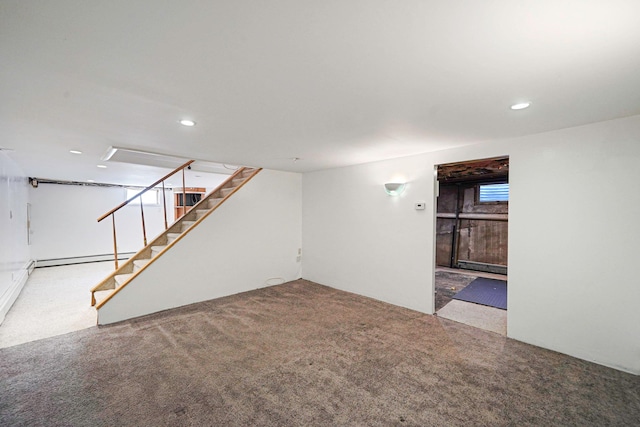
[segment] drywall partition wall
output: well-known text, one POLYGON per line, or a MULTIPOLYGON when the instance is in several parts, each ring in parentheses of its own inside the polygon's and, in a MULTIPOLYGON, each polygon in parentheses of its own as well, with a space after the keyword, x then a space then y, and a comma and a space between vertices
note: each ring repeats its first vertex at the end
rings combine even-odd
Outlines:
POLYGON ((115 296, 98 311, 98 324, 106 324, 176 307, 294 280, 300 277, 300 262, 296 260, 301 243, 301 174, 263 170, 168 251, 140 273, 134 281, 115 296))
POLYGON ((510 155, 508 336, 523 341, 640 375, 640 282, 637 278, 637 242, 640 237, 636 223, 640 215, 640 194, 635 187, 640 180, 640 116, 633 117, 530 136, 345 168, 308 173, 303 176, 303 208, 304 278, 428 313, 433 310, 434 216, 433 169, 438 164, 510 155), (392 198, 383 193, 382 184, 402 174, 409 184, 402 197, 392 198), (426 210, 421 213, 412 208, 416 201, 426 201, 426 210), (571 216, 571 221, 557 222, 557 213, 571 216), (540 210, 539 206, 554 206, 556 210, 540 210))
POLYGON ((640 375, 640 284, 636 267, 638 260, 637 244, 640 234, 636 225, 640 214, 640 193, 636 187, 640 179, 640 116, 523 138, 511 158, 510 180, 511 184, 509 268, 509 336, 521 340, 634 373, 640 375), (555 210, 540 210, 539 206, 554 206, 555 210), (568 219, 559 223, 558 214, 568 219))
POLYGON ((312 281, 428 313, 432 312, 434 303, 432 288, 433 237, 430 231, 433 226, 433 215, 427 210, 414 210, 414 203, 420 201, 432 204, 434 184, 432 171, 422 158, 418 156, 303 174, 303 242, 304 246, 303 277, 312 281), (383 186, 385 182, 408 182, 403 194, 397 196, 388 196, 383 186))
MULTIPOLYGON (((76 259, 90 259, 105 255, 113 257, 113 245, 112 222, 109 217, 98 224, 97 218, 126 200, 126 189, 121 187, 86 186, 51 184, 41 184, 36 188, 30 188, 29 195, 32 202, 32 255, 39 265, 50 259, 46 265, 71 263, 76 259)), ((116 229, 119 254, 136 252, 143 247, 143 239, 140 206, 132 204, 124 207, 116 213, 116 229)), ((144 205, 145 224, 148 241, 164 230, 164 217, 160 192, 160 205, 144 205)), ((167 212, 169 224, 173 223, 173 196, 171 191, 167 191, 167 212)))
POLYGON ((28 241, 27 215, 28 193, 28 179, 7 153, 0 151, 0 324, 18 296, 28 277, 28 268, 31 259, 28 241))

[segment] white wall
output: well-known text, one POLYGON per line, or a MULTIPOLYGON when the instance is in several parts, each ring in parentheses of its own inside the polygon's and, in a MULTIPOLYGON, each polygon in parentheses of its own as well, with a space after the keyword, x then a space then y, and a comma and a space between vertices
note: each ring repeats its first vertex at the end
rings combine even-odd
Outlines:
POLYGON ((5 153, 0 150, 0 324, 4 319, 6 314, 17 297, 27 278, 27 268, 30 261, 30 250, 27 240, 27 229, 28 179, 14 161, 5 153))
MULTIPOLYGON (((97 218, 126 200, 126 189, 121 187, 84 186, 52 184, 41 184, 36 188, 30 188, 29 193, 32 204, 32 257, 38 261, 49 260, 58 260, 62 263, 67 262, 69 258, 88 257, 99 255, 113 255, 112 223, 110 217, 98 223, 97 218)), ((116 228, 119 253, 136 252, 143 247, 140 205, 127 205, 116 213, 116 228)), ((164 218, 162 204, 156 206, 144 205, 145 222, 148 241, 164 230, 164 218)), ((167 212, 169 225, 173 222, 173 201, 172 192, 167 191, 167 212)))
POLYGON ((510 158, 511 195, 509 218, 509 273, 510 285, 508 319, 509 336, 588 360, 640 374, 640 281, 637 273, 640 207, 640 123, 640 115, 636 117, 540 135, 519 141, 510 158), (554 206, 555 210, 540 211, 539 206, 554 206))
POLYGON ((263 170, 171 249, 137 276, 136 280, 116 295, 98 311, 98 324, 106 324, 163 310, 294 280, 300 277, 300 264, 296 259, 298 250, 301 246, 301 174, 263 170))
POLYGON ((509 337, 640 375, 640 281, 636 272, 638 231, 637 221, 640 216, 640 167, 640 115, 581 127, 369 164, 305 174, 303 178, 303 208, 304 278, 428 313, 433 311, 434 243, 435 204, 433 186, 435 164, 510 155, 510 187, 508 325, 509 337), (403 175, 409 184, 402 197, 392 198, 384 193, 382 185, 403 175), (413 203, 426 200, 427 211, 414 211, 413 203), (542 211, 539 206, 554 206, 554 210, 542 211))
POLYGON ((430 212, 413 210, 413 203, 419 200, 431 202, 433 195, 433 171, 421 156, 371 163, 358 166, 304 174, 303 183, 303 277, 309 280, 428 313, 433 310, 433 294, 431 288, 433 256, 432 219, 430 212), (384 192, 383 183, 398 181, 410 183, 400 197, 390 197, 384 192))

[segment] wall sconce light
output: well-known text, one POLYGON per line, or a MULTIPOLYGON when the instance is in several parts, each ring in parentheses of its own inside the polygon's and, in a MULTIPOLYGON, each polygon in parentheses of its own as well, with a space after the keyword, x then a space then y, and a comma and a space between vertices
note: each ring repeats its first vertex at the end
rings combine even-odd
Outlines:
POLYGON ((391 196, 395 196, 399 195, 404 191, 406 183, 385 183, 384 185, 386 193, 391 196))

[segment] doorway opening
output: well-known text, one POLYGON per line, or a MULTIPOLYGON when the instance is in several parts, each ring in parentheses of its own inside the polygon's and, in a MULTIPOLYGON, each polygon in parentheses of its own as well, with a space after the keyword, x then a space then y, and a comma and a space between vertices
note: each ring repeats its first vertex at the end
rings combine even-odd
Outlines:
POLYGON ((509 161, 508 155, 502 157, 438 165, 437 170, 438 189, 435 237, 436 245, 435 258, 435 311, 438 316, 501 334, 506 335, 508 252, 509 161))

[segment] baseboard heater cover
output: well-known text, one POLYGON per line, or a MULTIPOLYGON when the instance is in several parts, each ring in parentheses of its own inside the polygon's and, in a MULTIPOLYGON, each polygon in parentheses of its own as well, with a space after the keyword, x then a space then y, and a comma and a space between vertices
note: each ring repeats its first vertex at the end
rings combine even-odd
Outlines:
POLYGON ((27 274, 29 275, 32 273, 36 266, 36 261, 34 260, 30 260, 27 267, 27 274))
POLYGON ((33 260, 29 260, 24 266, 17 271, 11 274, 12 280, 12 284, 4 293, 0 294, 0 324, 2 324, 6 315, 19 295, 26 283, 34 264, 33 260))
MULTIPOLYGON (((58 266, 93 262, 110 261, 114 261, 114 254, 102 254, 100 255, 94 255, 75 257, 59 258, 53 259, 37 260, 35 266, 36 267, 43 267, 58 266)), ((136 252, 118 253, 118 260, 126 260, 133 256, 136 252)))

